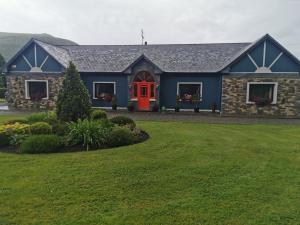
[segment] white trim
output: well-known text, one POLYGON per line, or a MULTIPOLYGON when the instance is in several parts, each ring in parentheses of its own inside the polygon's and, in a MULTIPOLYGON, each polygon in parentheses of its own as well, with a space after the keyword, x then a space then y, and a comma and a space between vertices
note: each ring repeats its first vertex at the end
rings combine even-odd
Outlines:
POLYGON ((248 57, 257 69, 259 68, 255 61, 254 60, 251 56, 250 54, 247 54, 248 57))
POLYGON ((25 61, 30 67, 31 69, 32 67, 32 66, 30 62, 28 60, 23 54, 22 56, 25 61))
POLYGON ((37 51, 36 44, 34 45, 34 49, 35 63, 35 67, 37 67, 37 51))
POLYGON ((44 60, 40 66, 41 70, 42 68, 48 59, 49 57, 49 55, 47 55, 47 56, 44 60))
POLYGON ((283 52, 281 52, 270 65, 268 68, 270 69, 279 59, 283 54, 283 52))
POLYGON ((105 84, 114 84, 114 95, 116 95, 116 82, 104 81, 94 81, 93 84, 93 95, 92 95, 94 100, 95 100, 99 99, 95 97, 95 84, 99 84, 97 83, 101 84, 103 83, 103 84, 107 83, 105 84))
POLYGON ((203 86, 203 82, 177 82, 177 97, 179 94, 179 85, 182 84, 196 84, 200 85, 200 97, 199 95, 200 99, 198 100, 202 101, 202 94, 203 86))
POLYGON ((273 99, 271 103, 272 104, 276 104, 277 102, 277 98, 278 86, 278 82, 247 82, 247 87, 246 100, 246 104, 255 104, 255 102, 253 102, 249 101, 249 97, 250 85, 253 84, 272 84, 274 85, 273 94, 273 99))
POLYGON ((266 55, 266 41, 264 41, 264 45, 263 54, 263 66, 261 67, 265 67, 266 55))
POLYGON ((31 82, 45 82, 46 84, 46 89, 47 97, 45 98, 41 98, 44 99, 49 99, 49 85, 48 80, 25 80, 25 99, 30 99, 29 92, 28 83, 31 82))

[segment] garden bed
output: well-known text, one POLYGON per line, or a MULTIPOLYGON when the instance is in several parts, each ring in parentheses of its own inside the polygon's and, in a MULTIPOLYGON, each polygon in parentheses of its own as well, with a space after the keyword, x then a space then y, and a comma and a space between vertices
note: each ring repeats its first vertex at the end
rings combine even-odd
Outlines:
POLYGON ((33 154, 40 153, 54 153, 71 152, 86 151, 111 148, 139 143, 148 139, 149 135, 144 131, 138 128, 133 120, 124 116, 118 116, 108 119, 105 111, 98 110, 94 110, 88 118, 80 119, 75 122, 70 121, 66 122, 59 120, 54 112, 47 112, 31 114, 24 119, 9 120, 0 125, 0 152, 13 153, 29 153, 33 154))

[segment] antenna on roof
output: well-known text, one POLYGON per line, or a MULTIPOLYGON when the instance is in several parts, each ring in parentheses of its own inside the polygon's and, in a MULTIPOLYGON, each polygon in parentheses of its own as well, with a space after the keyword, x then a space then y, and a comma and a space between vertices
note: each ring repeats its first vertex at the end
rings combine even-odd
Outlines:
POLYGON ((141 34, 142 42, 141 42, 143 46, 144 44, 144 34, 143 29, 141 29, 141 34))

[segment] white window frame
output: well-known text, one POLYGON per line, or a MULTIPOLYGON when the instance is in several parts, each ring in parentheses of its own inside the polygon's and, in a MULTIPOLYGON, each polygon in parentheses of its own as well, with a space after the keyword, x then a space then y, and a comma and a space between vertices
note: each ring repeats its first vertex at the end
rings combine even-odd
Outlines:
POLYGON ((31 82, 42 82, 46 83, 46 89, 47 97, 41 99, 47 99, 45 100, 49 99, 49 84, 48 80, 25 80, 25 98, 27 99, 31 99, 29 93, 29 88, 28 83, 31 82))
POLYGON ((202 94, 203 86, 203 82, 177 82, 177 97, 180 93, 179 92, 179 88, 180 84, 196 84, 200 85, 200 94, 199 98, 200 97, 199 101, 202 101, 203 96, 202 94))
POLYGON ((277 102, 277 98, 278 86, 278 82, 247 82, 247 91, 246 100, 246 104, 255 104, 255 102, 249 101, 250 87, 251 84, 272 84, 274 85, 273 94, 273 99, 271 103, 269 104, 276 104, 277 102))
POLYGON ((114 86, 114 95, 116 95, 116 82, 104 81, 94 81, 93 84, 93 99, 96 100, 99 98, 96 98, 95 93, 95 85, 98 84, 113 84, 114 86))

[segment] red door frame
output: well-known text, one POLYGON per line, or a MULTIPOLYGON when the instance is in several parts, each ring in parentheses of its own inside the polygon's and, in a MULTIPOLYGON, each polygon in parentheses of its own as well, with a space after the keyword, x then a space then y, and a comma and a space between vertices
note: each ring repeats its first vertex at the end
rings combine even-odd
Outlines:
MULTIPOLYGON (((133 82, 133 90, 135 85, 136 85, 137 89, 137 94, 135 97, 133 92, 132 96, 133 94, 133 97, 137 98, 138 102, 138 110, 141 111, 149 111, 150 109, 150 99, 154 99, 155 97, 155 82, 152 82, 143 81, 139 82, 133 82), (153 85, 153 92, 152 94, 151 92, 151 87, 153 85), (152 95, 151 97, 151 93, 152 95)), ((134 93, 134 90, 133 91, 134 93)))

